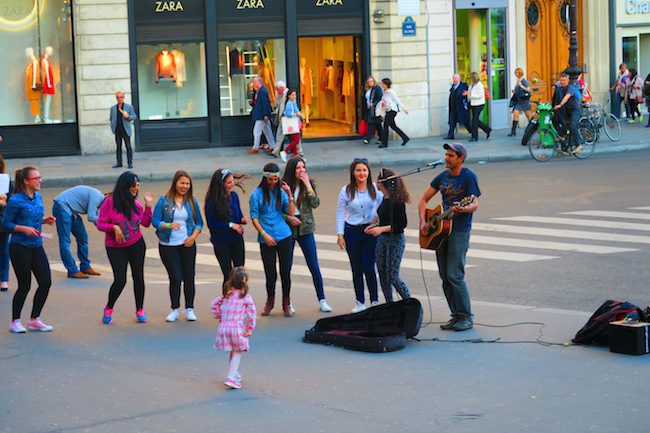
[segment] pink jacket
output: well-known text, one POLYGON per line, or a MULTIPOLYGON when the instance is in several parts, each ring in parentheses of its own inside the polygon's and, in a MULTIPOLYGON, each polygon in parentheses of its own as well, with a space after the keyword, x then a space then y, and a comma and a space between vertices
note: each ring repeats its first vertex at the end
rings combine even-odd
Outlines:
POLYGON ((137 212, 131 215, 131 219, 127 219, 124 215, 118 212, 113 206, 113 197, 107 197, 104 201, 99 210, 99 216, 96 225, 99 230, 105 232, 105 247, 122 248, 127 247, 136 243, 142 238, 142 234, 140 230, 140 225, 147 227, 151 225, 152 212, 150 207, 144 207, 139 201, 135 201, 137 212), (123 243, 119 243, 115 240, 114 225, 119 225, 122 230, 125 239, 123 243))

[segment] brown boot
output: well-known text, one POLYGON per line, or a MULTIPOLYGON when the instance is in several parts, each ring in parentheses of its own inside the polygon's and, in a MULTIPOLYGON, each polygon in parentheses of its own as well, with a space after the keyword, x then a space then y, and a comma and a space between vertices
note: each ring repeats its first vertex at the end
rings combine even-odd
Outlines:
POLYGON ((273 308, 274 306, 274 296, 268 296, 264 308, 262 312, 262 316, 268 316, 273 308))
POLYGON ((291 311, 291 303, 290 298, 283 298, 282 306, 285 318, 286 317, 291 317, 295 314, 291 311))

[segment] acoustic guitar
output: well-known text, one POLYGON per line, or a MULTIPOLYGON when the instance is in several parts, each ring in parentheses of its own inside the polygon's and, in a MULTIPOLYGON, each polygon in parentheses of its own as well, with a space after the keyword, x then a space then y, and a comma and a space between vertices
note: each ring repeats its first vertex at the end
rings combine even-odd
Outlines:
MULTIPOLYGON (((440 204, 432 209, 426 209, 425 215, 428 225, 427 236, 420 235, 419 239, 421 248, 425 249, 436 250, 440 248, 451 233, 453 225, 452 220, 454 215, 453 206, 444 211, 442 204, 440 204)), ((466 207, 474 201, 475 196, 471 195, 461 200, 457 207, 466 207)))

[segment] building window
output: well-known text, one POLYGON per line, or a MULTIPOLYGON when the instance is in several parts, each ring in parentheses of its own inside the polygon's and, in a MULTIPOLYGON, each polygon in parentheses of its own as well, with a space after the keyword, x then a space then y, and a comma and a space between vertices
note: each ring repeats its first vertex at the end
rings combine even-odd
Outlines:
POLYGON ((204 42, 199 43, 139 44, 137 48, 140 119, 145 120, 157 120, 207 117, 206 63, 204 42))
POLYGON ((219 41, 219 79, 221 116, 235 116, 246 115, 250 113, 254 94, 253 87, 253 78, 257 76, 261 77, 269 93, 272 105, 275 101, 275 83, 281 80, 286 82, 286 64, 284 40, 280 39, 267 40, 219 41))
POLYGON ((536 2, 532 1, 528 5, 526 13, 527 17, 527 23, 531 28, 535 28, 539 22, 539 7, 536 2))
POLYGON ((633 68, 638 70, 638 45, 636 35, 631 37, 623 37, 623 63, 625 63, 629 69, 633 68))
POLYGON ((5 6, 0 7, 0 47, 3 59, 3 84, 0 88, 0 125, 21 125, 47 123, 71 123, 76 121, 74 66, 72 38, 72 21, 70 0, 37 0, 33 2, 4 2, 5 6))

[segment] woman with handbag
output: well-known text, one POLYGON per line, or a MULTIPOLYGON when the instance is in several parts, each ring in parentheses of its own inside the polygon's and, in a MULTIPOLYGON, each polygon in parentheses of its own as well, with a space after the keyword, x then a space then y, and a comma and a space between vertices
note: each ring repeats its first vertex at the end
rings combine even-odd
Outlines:
POLYGON ((406 145, 410 138, 395 124, 395 118, 400 110, 404 111, 404 113, 408 114, 408 110, 401 102, 392 88, 391 89, 392 81, 388 78, 381 79, 381 85, 384 92, 381 102, 381 108, 384 113, 385 118, 383 127, 382 142, 378 147, 381 148, 385 148, 388 146, 389 134, 389 127, 393 129, 402 139, 402 146, 406 145))
POLYGON ((297 93, 295 89, 291 89, 287 96, 287 100, 282 121, 283 132, 288 136, 290 141, 285 150, 280 152, 281 159, 285 162, 287 161, 287 155, 292 152, 293 156, 298 156, 298 146, 300 142, 301 118, 305 117, 298 107, 297 98, 297 93))
POLYGON ((643 79, 638 74, 636 69, 632 68, 629 71, 629 78, 627 82, 627 87, 631 117, 628 123, 632 124, 636 122, 635 115, 638 115, 639 122, 643 122, 643 117, 639 109, 639 103, 643 103, 643 79))
POLYGON ((484 87, 479 78, 479 74, 475 72, 470 73, 471 84, 469 90, 463 92, 463 96, 467 97, 469 101, 471 112, 471 132, 472 136, 470 142, 478 141, 478 128, 482 129, 486 134, 486 138, 489 139, 491 132, 491 128, 480 121, 480 115, 485 105, 486 99, 486 92, 484 87))
POLYGON ((520 116, 522 112, 526 115, 527 119, 530 120, 529 110, 531 110, 530 98, 532 93, 530 86, 524 76, 524 72, 522 68, 519 67, 515 69, 515 74, 517 81, 515 86, 512 92, 514 101, 514 105, 512 107, 513 119, 511 132, 506 136, 516 136, 516 130, 518 126, 520 116))
POLYGON ((364 145, 369 143, 375 131, 376 131, 379 141, 381 141, 382 135, 382 118, 376 114, 376 108, 379 104, 383 96, 383 89, 377 84, 373 76, 369 76, 366 81, 366 89, 362 99, 366 102, 362 106, 365 112, 364 117, 368 125, 367 130, 367 135, 363 141, 364 145))

